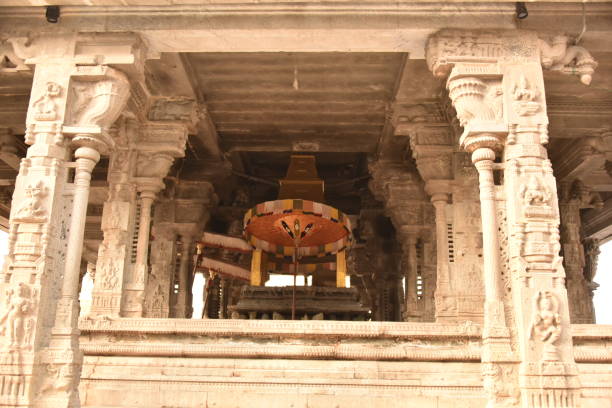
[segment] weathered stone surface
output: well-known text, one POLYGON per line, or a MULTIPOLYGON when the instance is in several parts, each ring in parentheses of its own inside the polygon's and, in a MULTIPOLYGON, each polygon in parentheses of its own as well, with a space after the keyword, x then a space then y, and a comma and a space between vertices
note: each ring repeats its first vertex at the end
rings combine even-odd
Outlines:
MULTIPOLYGON (((607 3, 528 3, 530 16, 516 27, 514 2, 466 2, 447 5, 423 2, 242 2, 215 0, 203 6, 175 0, 160 12, 158 2, 91 0, 85 7, 60 1, 60 24, 45 23, 42 8, 0 5, 0 225, 8 224, 9 248, 0 283, 5 300, 0 307, 0 405, 47 407, 247 407, 503 407, 554 408, 612 406, 611 327, 594 325, 592 300, 599 244, 611 237, 612 189, 611 11, 607 3), (245 282, 199 263, 202 253, 243 270, 249 266, 250 248, 238 245, 245 210, 274 196, 291 152, 310 152, 316 156, 327 201, 354 219, 356 241, 347 258, 350 300, 326 301, 324 287, 300 289, 308 320, 286 321, 289 289, 261 288, 240 299, 245 282), (77 327, 77 289, 86 263, 94 283, 91 308, 77 327), (191 289, 195 272, 206 274, 206 319, 185 319, 193 314, 191 289), (352 305, 367 322, 331 321, 352 305), (580 31, 568 21, 581 21, 584 12, 589 26, 577 40, 561 33, 580 31), (217 239, 200 241, 204 229, 217 239)), ((316 261, 332 271, 338 264, 325 257, 316 261)))

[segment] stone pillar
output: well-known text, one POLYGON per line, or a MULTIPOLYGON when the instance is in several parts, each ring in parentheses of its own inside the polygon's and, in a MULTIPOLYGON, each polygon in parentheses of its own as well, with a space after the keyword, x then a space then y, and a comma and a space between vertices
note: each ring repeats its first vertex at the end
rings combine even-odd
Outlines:
POLYGON ((560 232, 560 240, 563 251, 563 264, 567 276, 566 285, 568 292, 570 318, 572 323, 581 324, 595 323, 595 313, 593 303, 593 290, 596 284, 592 282, 592 278, 588 279, 590 274, 586 262, 586 256, 582 238, 580 213, 581 209, 594 207, 593 196, 588 189, 579 179, 571 183, 560 183, 560 190, 559 205, 561 225, 560 232))
POLYGON ((78 345, 78 323, 79 307, 78 302, 81 259, 91 176, 91 172, 100 158, 100 152, 106 152, 109 145, 113 143, 108 134, 108 129, 115 121, 126 103, 130 93, 130 86, 127 77, 121 72, 107 66, 94 66, 90 67, 79 67, 72 75, 72 86, 82 92, 92 92, 92 100, 81 110, 75 112, 71 118, 71 126, 63 126, 64 134, 72 134, 72 143, 75 147, 75 170, 72 208, 61 293, 58 303, 55 322, 47 355, 42 360, 48 364, 47 368, 60 366, 57 378, 46 378, 47 382, 43 389, 50 392, 43 393, 41 405, 50 406, 79 406, 78 385, 82 360, 78 345), (57 385, 62 382, 68 384, 67 392, 57 385), (49 385, 56 390, 47 390, 49 385))
POLYGON ((526 31, 500 31, 493 36, 465 31, 443 30, 429 39, 426 59, 435 75, 444 76, 450 73, 447 84, 450 97, 464 131, 459 144, 470 153, 479 173, 486 295, 482 361, 484 384, 489 400, 488 408, 512 404, 532 408, 580 407, 580 387, 577 368, 574 360, 565 276, 559 251, 559 217, 555 179, 545 146, 548 141, 546 106, 542 68, 553 68, 563 73, 579 75, 584 84, 589 84, 596 64, 586 49, 568 45, 567 39, 557 38, 553 48, 535 33, 526 31), (503 186, 494 186, 493 169, 504 169, 503 186), (510 298, 502 296, 500 274, 502 269, 512 275, 504 277, 504 288, 512 293, 510 298), (503 147, 503 164, 495 165, 495 153, 503 147), (504 251, 503 268, 500 268, 501 256, 498 243, 502 243, 504 251), (496 208, 497 193, 504 208, 496 208), (521 362, 517 368, 512 362, 516 359, 521 362), (515 343, 516 358, 510 346, 515 343), (510 332, 506 324, 514 326, 510 332), (461 39, 470 37, 469 43, 461 39))
POLYGON ((74 68, 71 61, 56 61, 38 64, 35 70, 27 119, 25 144, 30 145, 26 157, 21 162, 15 185, 10 220, 8 244, 8 254, 5 261, 0 282, 2 293, 5 297, 0 316, 2 351, 0 363, 1 381, 7 385, 0 390, 0 406, 32 406, 44 375, 44 367, 36 362, 49 344, 50 330, 54 323, 56 307, 59 294, 53 282, 61 280, 64 266, 71 207, 71 193, 67 175, 68 144, 62 132, 62 126, 65 121, 70 76, 74 68))
POLYGON ((124 301, 122 305, 122 316, 129 317, 142 317, 147 275, 148 275, 148 263, 149 243, 151 224, 151 208, 156 195, 164 186, 161 180, 150 178, 145 179, 141 178, 137 180, 138 200, 138 204, 140 208, 139 227, 138 232, 136 254, 136 259, 124 292, 124 301))
POLYGON ((189 270, 193 246, 192 235, 188 234, 182 234, 180 238, 181 242, 181 252, 178 276, 178 285, 179 285, 176 304, 176 309, 174 316, 178 318, 186 318, 190 317, 189 312, 191 308, 188 302, 189 296, 188 292, 192 290, 189 284, 190 280, 189 276, 190 274, 190 268, 189 270))
POLYGON ((402 239, 403 258, 402 260, 405 283, 405 311, 404 316, 406 321, 410 320, 415 317, 419 317, 420 313, 419 304, 417 300, 417 254, 418 232, 410 228, 402 228, 400 232, 402 239))
POLYGON ((170 317, 170 297, 172 280, 174 275, 176 247, 176 233, 172 223, 156 222, 153 227, 152 234, 155 238, 151 245, 150 265, 150 273, 147 282, 147 289, 145 301, 145 308, 144 317, 165 318, 170 317))
POLYGON ((100 316, 120 317, 122 294, 126 269, 131 267, 130 260, 132 249, 132 236, 135 223, 136 201, 136 189, 131 180, 133 176, 136 153, 130 146, 129 141, 135 137, 137 123, 132 120, 125 120, 117 131, 118 135, 115 148, 111 154, 108 174, 109 190, 108 200, 104 203, 101 226, 105 237, 99 249, 96 267, 99 278, 95 280, 92 295, 92 306, 89 314, 91 317, 100 316))
POLYGON ((436 235, 436 259, 437 265, 436 270, 435 311, 436 321, 441 322, 454 320, 454 307, 448 303, 453 303, 452 292, 450 280, 449 255, 449 249, 447 233, 447 227, 446 210, 450 188, 450 180, 431 180, 426 183, 426 191, 431 197, 431 201, 435 209, 436 235))
MULTIPOLYGON (((370 167, 373 177, 370 183, 370 188, 376 197, 385 203, 385 212, 388 213, 396 230, 397 237, 402 249, 402 270, 395 276, 387 277, 395 283, 405 277, 406 291, 403 310, 404 320, 422 320, 425 300, 417 301, 416 284, 418 263, 417 244, 419 238, 427 228, 426 224, 427 212, 426 206, 430 205, 427 201, 422 181, 416 171, 408 169, 405 164, 390 162, 380 161, 370 167)), ((397 299, 397 303, 401 303, 400 296, 392 295, 397 299)), ((434 284, 433 282, 424 282, 425 285, 434 284)), ((396 287, 392 292, 399 293, 396 287)))
POLYGON ((167 122, 146 122, 141 125, 137 143, 135 147, 138 152, 135 167, 135 176, 133 180, 139 193, 140 216, 136 256, 136 261, 125 279, 125 286, 121 308, 121 315, 127 317, 142 317, 147 283, 148 271, 149 239, 151 224, 151 208, 157 194, 164 186, 163 179, 167 174, 175 158, 183 156, 187 135, 187 123, 167 122))
MULTIPOLYGON (((39 57, 33 82, 31 106, 28 112, 26 143, 32 145, 21 165, 14 196, 9 237, 9 253, 5 266, 3 283, 10 297, 1 319, 8 348, 12 353, 5 362, 10 366, 2 369, 4 386, 0 398, 0 404, 14 406, 69 407, 79 405, 77 385, 80 373, 81 354, 78 348, 78 294, 82 246, 91 172, 99 157, 98 149, 104 148, 109 141, 107 131, 122 109, 129 94, 129 83, 123 73, 105 66, 74 67, 71 57, 39 57), (75 151, 76 163, 67 165, 67 135, 71 135, 75 151), (68 183, 67 167, 75 167, 75 183, 68 183), (72 97, 74 92, 90 94, 90 98, 84 100, 72 97)), ((56 38, 54 52, 62 53, 74 45, 74 39, 56 38)))
POLYGON ((501 137, 494 133, 482 133, 476 130, 473 134, 467 129, 461 142, 463 148, 471 154, 472 161, 477 169, 479 176, 480 202, 483 240, 483 269, 485 292, 483 343, 486 347, 483 351, 483 361, 494 361, 498 358, 506 358, 510 353, 510 342, 509 333, 506 323, 503 299, 501 288, 500 246, 498 234, 498 225, 493 172, 493 164, 496 156, 495 151, 501 149, 501 137))

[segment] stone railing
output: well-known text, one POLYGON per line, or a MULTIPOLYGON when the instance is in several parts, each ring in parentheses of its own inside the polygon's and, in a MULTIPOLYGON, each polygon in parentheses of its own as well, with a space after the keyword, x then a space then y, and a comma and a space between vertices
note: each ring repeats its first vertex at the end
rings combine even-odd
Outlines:
MULTIPOLYGON (((155 319, 141 319, 122 318, 118 319, 81 320, 80 324, 82 349, 86 355, 193 357, 220 358, 265 358, 418 361, 480 361, 481 351, 481 327, 470 322, 455 324, 388 322, 295 321, 155 319)), ((612 362, 612 325, 572 325, 576 361, 582 363, 597 363, 612 362)))
POLYGON ((85 355, 190 357, 324 359, 353 360, 433 361, 480 361, 481 328, 474 324, 451 325, 428 323, 314 321, 279 321, 156 319, 117 319, 113 320, 85 320, 81 322, 81 345, 85 355))

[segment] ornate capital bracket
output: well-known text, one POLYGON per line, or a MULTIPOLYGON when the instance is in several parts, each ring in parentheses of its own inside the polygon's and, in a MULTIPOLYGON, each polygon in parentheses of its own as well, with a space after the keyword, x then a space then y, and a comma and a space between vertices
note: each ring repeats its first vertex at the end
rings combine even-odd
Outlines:
POLYGON ((507 133, 507 127, 503 123, 497 124, 480 124, 476 123, 467 127, 460 139, 460 145, 463 149, 472 154, 472 161, 475 163, 480 160, 495 160, 495 152, 499 152, 503 149, 505 136, 507 133), (480 159, 478 152, 486 149, 491 151, 493 155, 492 159, 488 157, 480 159))
POLYGON ((67 125, 63 127, 63 133, 72 135, 72 145, 91 147, 103 153, 115 145, 108 133, 110 127, 118 117, 125 105, 130 94, 130 84, 125 74, 111 67, 97 65, 99 66, 77 66, 72 75, 72 83, 69 91, 71 101, 66 121, 67 125))
POLYGON ((27 49, 26 45, 28 42, 28 37, 20 37, 16 38, 10 38, 0 43, 0 72, 11 72, 30 71, 31 69, 25 63, 25 56, 21 51, 27 49))
POLYGON ((494 31, 488 30, 476 31, 456 29, 444 29, 429 37, 426 49, 426 59, 429 67, 436 77, 444 77, 448 75, 455 64, 460 63, 496 64, 503 63, 538 62, 546 69, 558 71, 564 74, 569 74, 579 76, 582 83, 589 85, 596 67, 597 63, 586 49, 582 47, 569 45, 569 38, 560 34, 549 39, 533 31, 519 30, 500 30, 494 31))

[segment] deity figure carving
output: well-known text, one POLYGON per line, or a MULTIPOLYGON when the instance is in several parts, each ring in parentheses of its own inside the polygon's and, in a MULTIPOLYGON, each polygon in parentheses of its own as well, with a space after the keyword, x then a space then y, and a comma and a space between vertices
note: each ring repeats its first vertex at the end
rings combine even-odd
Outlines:
POLYGON ((558 311, 559 307, 558 302, 554 295, 548 291, 539 291, 534 299, 534 310, 535 310, 529 332, 531 339, 538 338, 543 344, 543 352, 542 361, 558 361, 558 348, 556 344, 561 336, 561 319, 558 311))
POLYGON ((529 218, 536 217, 542 217, 547 218, 553 216, 552 208, 550 205, 550 201, 552 198, 552 193, 548 186, 540 180, 538 176, 532 175, 526 184, 522 184, 520 187, 519 193, 523 200, 524 210, 525 216, 529 218))
POLYGON ((118 275, 118 268, 114 265, 109 265, 101 272, 102 278, 102 288, 109 290, 113 290, 117 288, 119 283, 118 275))
POLYGON ((527 184, 521 186, 521 194, 524 200, 524 204, 527 206, 536 206, 547 205, 551 197, 551 194, 548 188, 540 183, 535 176, 532 176, 527 184))
POLYGON ((521 74, 518 83, 515 85, 512 93, 514 101, 513 106, 516 112, 521 116, 531 116, 538 112, 540 108, 540 104, 536 100, 538 93, 537 89, 533 89, 533 88, 526 79, 525 75, 521 74))
POLYGON ((34 113, 34 119, 41 121, 50 121, 55 120, 57 115, 56 110, 57 107, 52 98, 59 96, 61 92, 61 86, 56 83, 52 82, 48 82, 46 85, 46 89, 42 96, 33 103, 34 113))
POLYGON ((14 217, 15 221, 39 222, 43 222, 45 218, 45 210, 42 206, 42 199, 46 193, 46 189, 42 181, 37 182, 39 183, 29 185, 25 190, 26 198, 14 217))
POLYGON ((1 332, 4 336, 8 330, 9 348, 20 348, 24 346, 28 347, 32 337, 33 325, 31 318, 31 314, 34 307, 32 299, 32 294, 28 285, 22 282, 16 287, 16 292, 12 289, 7 291, 6 313, 0 318, 1 332))

